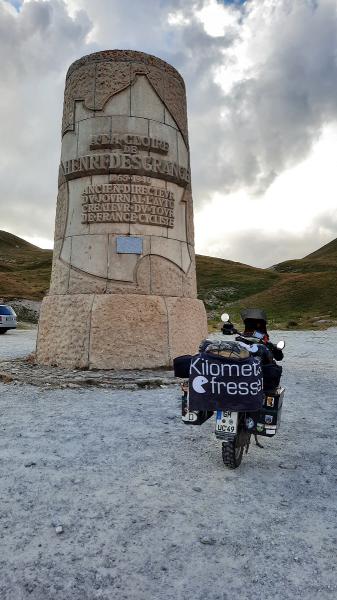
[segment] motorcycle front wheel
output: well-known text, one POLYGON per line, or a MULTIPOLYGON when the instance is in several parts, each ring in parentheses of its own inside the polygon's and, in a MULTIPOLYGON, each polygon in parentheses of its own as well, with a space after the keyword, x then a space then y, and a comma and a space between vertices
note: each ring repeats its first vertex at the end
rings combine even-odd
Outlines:
POLYGON ((243 454, 244 450, 244 446, 239 444, 239 436, 235 436, 235 440, 228 442, 222 442, 222 455, 223 463, 228 467, 232 469, 239 467, 242 461, 243 454))

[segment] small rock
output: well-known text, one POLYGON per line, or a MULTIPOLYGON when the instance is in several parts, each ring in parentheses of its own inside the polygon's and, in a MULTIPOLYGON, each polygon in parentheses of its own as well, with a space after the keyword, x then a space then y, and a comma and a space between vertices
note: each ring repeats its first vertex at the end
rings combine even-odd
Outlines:
POLYGON ((205 545, 214 545, 216 544, 216 540, 215 539, 211 537, 205 537, 207 536, 199 538, 200 543, 201 543, 205 545))
POLYGON ((201 492, 202 490, 203 489, 197 486, 193 486, 195 487, 192 487, 192 491, 193 490, 197 492, 201 492))
POLYGON ((62 525, 59 525, 55 527, 55 532, 58 534, 62 534, 64 532, 63 527, 62 525))
POLYGON ((32 461, 31 461, 24 463, 24 467, 27 467, 25 468, 36 466, 36 462, 32 461))
POLYGON ((0 372, 0 380, 4 383, 11 383, 13 381, 13 377, 7 373, 3 372, 0 372))

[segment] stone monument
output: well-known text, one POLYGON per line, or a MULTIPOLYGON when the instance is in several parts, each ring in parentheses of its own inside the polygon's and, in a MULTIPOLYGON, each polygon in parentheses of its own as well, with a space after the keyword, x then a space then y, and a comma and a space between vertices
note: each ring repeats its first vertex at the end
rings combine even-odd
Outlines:
POLYGON ((38 363, 75 368, 103 369, 126 368, 151 368, 171 365, 174 356, 195 352, 201 339, 207 335, 206 313, 202 301, 197 301, 193 228, 193 218, 185 88, 183 79, 173 67, 156 57, 139 52, 114 50, 94 53, 71 64, 66 77, 62 131, 62 144, 55 230, 55 241, 50 292, 43 300, 38 330, 37 359, 38 363))

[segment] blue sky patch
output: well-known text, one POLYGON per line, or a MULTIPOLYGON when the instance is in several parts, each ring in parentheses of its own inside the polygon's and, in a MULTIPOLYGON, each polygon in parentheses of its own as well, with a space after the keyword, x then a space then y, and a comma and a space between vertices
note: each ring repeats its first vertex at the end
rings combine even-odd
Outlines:
POLYGON ((7 0, 7 2, 8 2, 19 12, 22 6, 23 0, 7 0))
POLYGON ((228 4, 241 5, 245 3, 247 1, 245 0, 222 0, 224 4, 228 4))

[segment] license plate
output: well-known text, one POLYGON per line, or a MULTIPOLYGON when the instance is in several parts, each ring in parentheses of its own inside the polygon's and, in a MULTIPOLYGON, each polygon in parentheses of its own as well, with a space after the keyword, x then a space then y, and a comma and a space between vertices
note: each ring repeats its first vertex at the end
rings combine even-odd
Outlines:
POLYGON ((216 416, 216 432, 231 433, 236 433, 237 429, 238 413, 229 411, 217 411, 216 416))

